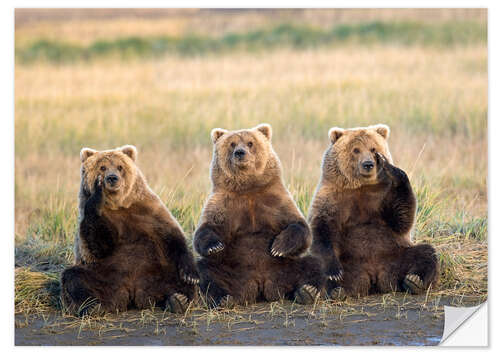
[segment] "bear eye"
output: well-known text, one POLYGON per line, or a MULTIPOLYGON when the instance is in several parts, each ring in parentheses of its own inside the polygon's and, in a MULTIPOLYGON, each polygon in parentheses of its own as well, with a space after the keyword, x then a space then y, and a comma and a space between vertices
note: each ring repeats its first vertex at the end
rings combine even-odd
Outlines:
POLYGON ((360 150, 358 148, 354 148, 353 151, 355 154, 359 154, 360 152, 360 150))
POLYGON ((120 165, 118 165, 117 169, 119 170, 117 171, 122 171, 123 167, 120 165))
POLYGON ((377 152, 376 151, 376 149, 375 148, 371 148, 370 152, 371 151, 373 153, 377 152))
POLYGON ((231 146, 233 149, 236 145, 236 143, 232 142, 231 145, 231 146))
POLYGON ((106 169, 106 167, 105 166, 101 166, 100 169, 101 171, 105 171, 106 169))
POLYGON ((251 142, 247 142, 249 143, 247 144, 250 149, 253 145, 253 142, 249 141, 251 142))

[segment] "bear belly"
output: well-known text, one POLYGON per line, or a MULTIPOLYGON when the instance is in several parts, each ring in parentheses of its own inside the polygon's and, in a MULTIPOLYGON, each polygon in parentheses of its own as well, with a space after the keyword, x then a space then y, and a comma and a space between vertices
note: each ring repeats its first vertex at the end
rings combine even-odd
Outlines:
POLYGON ((241 234, 229 239, 224 250, 221 264, 228 264, 236 269, 240 269, 248 272, 265 270, 272 261, 278 261, 278 258, 271 256, 270 249, 275 236, 274 232, 259 232, 255 233, 249 233, 241 234))
POLYGON ((340 258, 354 259, 366 262, 377 261, 384 259, 393 254, 402 250, 402 246, 399 244, 400 240, 392 230, 383 223, 378 222, 367 223, 346 229, 342 233, 343 238, 340 244, 340 258))
MULTIPOLYGON (((234 297, 241 303, 245 301, 252 302, 260 300, 266 293, 270 286, 279 285, 287 274, 293 270, 298 263, 293 259, 270 256, 270 248, 275 236, 274 232, 259 232, 239 235, 232 238, 223 251, 212 257, 202 258, 199 262, 200 271, 207 281, 211 281, 234 297)), ((204 291, 204 283, 200 288, 204 291)))
POLYGON ((156 279, 166 278, 171 274, 175 273, 172 268, 168 265, 166 259, 162 255, 162 251, 152 240, 146 239, 118 245, 112 255, 103 260, 101 264, 117 272, 119 276, 123 279, 123 282, 130 286, 133 286, 145 279, 158 280, 156 279))

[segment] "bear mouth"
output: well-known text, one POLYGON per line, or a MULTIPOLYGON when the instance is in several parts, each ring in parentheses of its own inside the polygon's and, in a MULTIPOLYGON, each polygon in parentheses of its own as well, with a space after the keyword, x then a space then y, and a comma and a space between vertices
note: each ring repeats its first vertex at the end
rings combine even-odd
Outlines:
POLYGON ((374 179, 377 175, 375 170, 372 171, 368 172, 366 172, 360 171, 359 173, 362 178, 367 180, 374 179))
POLYGON ((240 169, 245 169, 249 168, 251 164, 250 160, 246 159, 233 159, 232 161, 232 165, 236 168, 242 170, 240 169))
POLYGON ((120 189, 121 188, 121 184, 116 184, 112 186, 107 184, 106 183, 105 188, 106 192, 113 194, 117 193, 120 189))

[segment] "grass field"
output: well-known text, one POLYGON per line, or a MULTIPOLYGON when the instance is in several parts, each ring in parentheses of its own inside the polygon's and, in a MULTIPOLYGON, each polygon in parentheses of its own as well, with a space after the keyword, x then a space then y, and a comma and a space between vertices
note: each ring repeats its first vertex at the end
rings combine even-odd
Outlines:
MULTIPOLYGON (((305 215, 320 174, 321 157, 328 144, 327 131, 331 126, 350 127, 386 122, 391 128, 390 147, 396 164, 408 172, 417 195, 419 207, 414 240, 430 242, 439 250, 442 270, 441 283, 431 294, 487 298, 487 154, 488 66, 485 12, 458 12, 448 16, 445 10, 435 10, 434 17, 411 12, 390 10, 377 18, 371 11, 365 20, 358 12, 336 18, 328 12, 302 12, 295 22, 284 22, 290 15, 271 16, 257 12, 206 16, 172 14, 161 19, 129 18, 78 20, 66 23, 51 19, 16 27, 15 108, 15 184, 16 312, 32 313, 56 310, 56 303, 46 283, 57 281, 59 272, 72 261, 72 246, 77 218, 77 194, 79 186, 79 150, 85 146, 103 150, 126 144, 136 145, 139 151, 139 165, 153 189, 164 201, 191 238, 210 187, 208 173, 211 156, 210 130, 214 127, 233 129, 250 127, 262 122, 270 123, 274 129, 273 144, 284 166, 285 181, 305 215), (154 50, 155 41, 169 41, 175 45, 154 50), (191 51, 183 52, 182 41, 190 41, 191 51), (45 50, 32 50, 44 43, 45 50), (253 20, 245 23, 243 15, 253 20)), ((55 292, 58 284, 49 284, 55 292)))

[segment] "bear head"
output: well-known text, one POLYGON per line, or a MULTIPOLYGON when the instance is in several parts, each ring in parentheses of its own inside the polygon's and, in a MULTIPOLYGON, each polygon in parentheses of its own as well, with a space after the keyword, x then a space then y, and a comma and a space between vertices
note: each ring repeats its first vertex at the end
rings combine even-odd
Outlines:
POLYGON ((324 179, 334 182, 341 187, 350 188, 355 188, 364 185, 377 183, 378 174, 381 168, 376 157, 376 153, 383 154, 392 165, 392 159, 387 142, 390 132, 389 126, 382 124, 365 127, 346 129, 335 127, 330 129, 328 133, 331 143, 324 155, 322 169, 324 179))
POLYGON ((281 179, 281 166, 278 158, 271 145, 272 127, 268 124, 261 124, 253 128, 234 131, 230 131, 219 128, 212 129, 211 136, 214 147, 211 169, 211 176, 214 187, 222 188, 232 191, 239 191, 261 187, 269 184, 272 180, 277 178, 281 179))
POLYGON ((96 180, 101 180, 106 204, 112 208, 116 208, 124 206, 132 191, 140 174, 135 162, 137 157, 137 149, 131 145, 127 145, 115 149, 102 151, 98 151, 88 148, 84 148, 80 151, 82 183, 83 187, 88 193, 93 193, 96 180))

